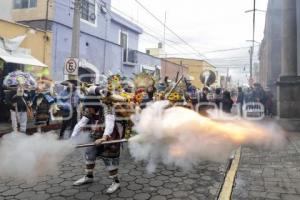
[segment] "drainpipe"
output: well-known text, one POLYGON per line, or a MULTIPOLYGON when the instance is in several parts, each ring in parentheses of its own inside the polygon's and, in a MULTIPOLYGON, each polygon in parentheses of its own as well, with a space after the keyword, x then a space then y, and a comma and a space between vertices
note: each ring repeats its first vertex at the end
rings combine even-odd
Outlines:
POLYGON ((107 16, 105 16, 105 31, 104 46, 104 56, 103 54, 104 58, 104 63, 103 70, 103 74, 105 74, 106 66, 106 56, 107 52, 106 54, 107 48, 107 39, 108 25, 108 20, 109 20, 107 16))
POLYGON ((44 30, 45 31, 44 36, 44 46, 43 59, 43 63, 45 63, 46 55, 46 44, 48 41, 47 31, 48 27, 48 21, 49 15, 48 17, 49 13, 49 6, 50 0, 47 0, 46 9, 45 25, 44 30))

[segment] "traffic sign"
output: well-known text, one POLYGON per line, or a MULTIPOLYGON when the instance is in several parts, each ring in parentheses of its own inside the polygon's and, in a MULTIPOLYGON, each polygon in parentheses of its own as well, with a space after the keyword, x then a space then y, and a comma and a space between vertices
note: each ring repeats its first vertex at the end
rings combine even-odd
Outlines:
POLYGON ((67 58, 65 61, 64 74, 67 75, 78 75, 79 61, 79 59, 77 58, 67 58))

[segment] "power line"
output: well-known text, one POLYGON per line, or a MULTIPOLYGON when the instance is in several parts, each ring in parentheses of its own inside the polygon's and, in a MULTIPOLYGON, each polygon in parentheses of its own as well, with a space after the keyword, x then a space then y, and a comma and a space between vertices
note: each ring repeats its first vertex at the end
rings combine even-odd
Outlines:
POLYGON ((141 3, 137 0, 133 0, 140 6, 154 18, 168 30, 173 34, 181 41, 186 45, 192 49, 193 51, 197 52, 197 56, 198 54, 199 56, 207 59, 206 56, 205 56, 199 52, 198 51, 197 49, 196 49, 187 42, 174 31, 166 25, 154 14, 141 3))
MULTIPOLYGON (((154 33, 151 33, 144 30, 142 31, 147 35, 148 35, 153 38, 157 39, 158 42, 160 42, 163 40, 159 37, 161 37, 159 34, 153 31, 153 28, 149 27, 146 25, 139 22, 122 11, 112 6, 111 7, 112 9, 118 12, 118 14, 123 14, 121 15, 125 16, 131 20, 135 21, 137 24, 143 28, 145 28, 149 30, 154 33)), ((175 49, 177 52, 181 52, 177 55, 181 55, 182 53, 182 51, 180 51, 174 46, 170 44, 166 43, 166 45, 170 47, 171 49, 175 49)), ((176 44, 178 43, 169 39, 167 39, 165 40, 172 43, 176 43, 176 44)))
MULTIPOLYGON (((207 58, 207 60, 209 59, 213 63, 217 61, 218 62, 222 62, 220 61, 227 62, 244 62, 246 58, 245 59, 242 57, 233 57, 229 58, 207 58)), ((178 54, 167 54, 170 55, 198 55, 199 53, 200 52, 192 53, 184 53, 173 46, 169 44, 165 44, 168 46, 172 49, 178 52, 181 52, 178 54)), ((223 52, 236 50, 248 48, 249 47, 241 47, 239 48, 223 49, 211 51, 206 52, 206 53, 223 52)), ((144 32, 145 34, 154 39, 158 41, 162 41, 161 40, 160 36, 158 36, 149 32, 145 31, 144 32)), ((69 7, 67 8, 72 9, 70 6, 65 4, 59 3, 62 6, 69 7)), ((150 30, 151 28, 143 24, 139 23, 141 26, 145 27, 150 30)), ((113 7, 111 7, 124 15, 126 14, 123 12, 113 7)), ((111 14, 112 10, 108 10, 109 14, 111 14)), ((98 14, 102 12, 98 9, 98 14)), ((132 18, 127 15, 126 16, 130 18, 132 18)), ((216 65, 220 65, 218 64, 213 64, 216 65)), ((133 18, 132 20, 134 20, 133 18)), ((172 42, 174 42, 173 40, 172 42)), ((57 0, 56 1, 57 3, 57 0)), ((153 32, 153 29, 152 30, 153 32)))
MULTIPOLYGON (((155 33, 155 34, 153 34, 144 30, 143 29, 143 34, 144 32, 146 36, 147 35, 156 40, 159 42, 163 41, 162 40, 160 35, 154 35, 156 34, 158 34, 153 31, 153 28, 151 28, 143 24, 139 23, 138 24, 144 28, 148 29, 155 33)), ((72 8, 70 3, 70 5, 69 5, 62 3, 56 0, 54 0, 57 6, 63 7, 65 8, 74 10, 73 6, 72 8)), ((166 43, 167 46, 171 49, 176 50, 174 51, 179 52, 178 55, 186 54, 184 53, 174 46, 170 44, 166 43)), ((137 20, 135 20, 120 10, 112 6, 110 7, 112 8, 123 15, 124 15, 130 19, 135 21, 137 20)), ((166 39, 168 42, 173 43, 177 43, 177 42, 167 39, 166 39)), ((108 14, 112 17, 111 12, 111 10, 108 10, 108 14)), ((99 8, 97 14, 102 14, 99 8)))
MULTIPOLYGON (((139 22, 122 11, 113 6, 111 6, 111 8, 129 19, 134 21, 141 26, 142 26, 142 28, 150 30, 150 31, 154 33, 150 33, 150 32, 144 30, 143 32, 147 35, 155 39, 159 42, 163 39, 159 38, 161 37, 158 33, 153 31, 154 28, 146 25, 139 22)), ((167 46, 172 49, 180 53, 176 54, 167 54, 170 55, 198 55, 199 53, 200 52, 192 53, 184 53, 180 50, 174 46, 170 44, 166 43, 167 46)), ((62 7, 65 7, 71 9, 75 9, 71 7, 71 4, 69 5, 62 3, 56 0, 55 1, 56 3, 62 7)), ((175 43, 178 44, 178 42, 168 39, 165 40, 171 43, 175 43)), ((108 10, 108 13, 111 17, 111 10, 108 10)), ((97 14, 101 14, 101 12, 99 8, 97 14)), ((164 53, 163 55, 165 55, 164 53)))
MULTIPOLYGON (((229 49, 225 49, 215 50, 211 51, 203 52, 203 54, 215 53, 222 52, 228 52, 240 50, 245 49, 249 49, 248 45, 247 47, 233 48, 229 49)), ((187 54, 183 54, 186 55, 195 55, 195 53, 185 53, 187 54)), ((167 54, 170 55, 180 55, 178 54, 172 53, 174 54, 167 54)), ((258 44, 257 46, 259 46, 258 44)))
MULTIPOLYGON (((145 28, 151 31, 157 35, 159 36, 157 37, 162 37, 164 36, 160 36, 160 34, 152 30, 154 29, 154 28, 147 25, 141 23, 137 20, 130 16, 124 12, 115 7, 111 6, 111 8, 117 12, 119 14, 121 14, 129 19, 132 20, 140 26, 142 26, 142 28, 145 28)), ((166 37, 166 40, 177 45, 178 45, 178 42, 176 41, 172 41, 174 40, 168 39, 166 37)), ((162 39, 159 39, 159 41, 162 41, 162 39)))
MULTIPOLYGON (((210 53, 223 52, 233 51, 245 49, 249 49, 249 46, 245 47, 233 48, 227 49, 223 49, 210 51, 204 52, 202 53, 206 54, 210 53)), ((258 44, 257 46, 259 46, 258 44)))

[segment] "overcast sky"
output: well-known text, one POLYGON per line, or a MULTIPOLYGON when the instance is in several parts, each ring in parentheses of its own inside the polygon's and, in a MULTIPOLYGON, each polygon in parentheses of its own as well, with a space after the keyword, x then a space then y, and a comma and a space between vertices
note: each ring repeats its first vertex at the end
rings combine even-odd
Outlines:
MULTIPOLYGON (((169 56, 176 56, 200 59, 204 58, 219 68, 222 73, 224 67, 231 66, 249 67, 249 54, 248 52, 250 43, 245 40, 252 40, 252 13, 245 13, 245 11, 253 9, 253 0, 159 0, 139 0, 141 3, 160 19, 164 21, 166 11, 167 15, 166 25, 170 28, 195 49, 189 47, 168 30, 166 32, 166 51, 169 56), (219 51, 226 49, 235 49, 237 48, 243 48, 239 50, 219 51)), ((155 47, 159 41, 163 41, 163 26, 133 0, 112 0, 112 9, 118 13, 129 18, 143 28, 144 32, 140 39, 140 43, 139 50, 145 52, 145 48, 155 47)), ((255 40, 259 42, 262 41, 265 22, 265 12, 257 12, 256 17, 256 31, 255 40)), ((267 0, 256 0, 257 9, 266 11, 267 7, 267 0)), ((232 74, 240 74, 240 69, 231 69, 232 74)))

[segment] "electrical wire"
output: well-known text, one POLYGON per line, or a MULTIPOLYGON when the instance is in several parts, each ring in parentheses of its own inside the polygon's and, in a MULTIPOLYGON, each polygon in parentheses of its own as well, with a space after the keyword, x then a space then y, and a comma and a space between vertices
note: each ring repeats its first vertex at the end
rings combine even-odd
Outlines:
MULTIPOLYGON (((152 37, 157 39, 160 43, 162 40, 160 35, 153 31, 154 28, 152 28, 146 25, 139 22, 122 11, 112 6, 111 7, 117 14, 121 14, 122 17, 126 16, 129 19, 133 21, 143 28, 144 29, 143 32, 144 33, 151 36, 152 37), (149 30, 149 32, 145 31, 145 29, 149 30), (150 33, 151 32, 153 33, 150 33)), ((178 52, 181 52, 177 55, 181 55, 182 53, 181 51, 177 51, 179 50, 172 45, 167 43, 166 42, 166 46, 171 47, 169 48, 174 49, 178 52)), ((170 43, 175 43, 177 46, 178 42, 168 39, 165 40, 169 42, 170 43)))
POLYGON ((186 45, 192 49, 194 51, 202 58, 203 58, 207 59, 205 55, 202 54, 196 49, 187 42, 180 36, 168 26, 163 22, 154 14, 147 8, 141 3, 137 0, 133 0, 148 13, 161 24, 166 27, 166 29, 170 31, 173 34, 181 41, 186 45))
MULTIPOLYGON (((124 17, 125 16, 131 20, 134 21, 140 26, 144 29, 147 29, 151 31, 152 32, 153 32, 153 28, 150 28, 147 26, 138 22, 136 22, 138 21, 132 18, 128 15, 120 10, 112 6, 111 7, 112 9, 118 12, 116 13, 119 14, 123 14, 120 16, 124 17)), ((155 39, 157 39, 158 42, 161 42, 161 38, 160 38, 161 36, 154 32, 154 34, 147 31, 143 30, 143 34, 144 33, 151 37, 155 39)), ((182 54, 182 51, 178 50, 179 49, 174 46, 168 43, 164 43, 167 44, 165 45, 172 49, 176 51, 177 52, 179 52, 179 55, 182 54)), ((177 42, 168 39, 166 40, 173 43, 177 43, 177 42)))
MULTIPOLYGON (((221 64, 215 63, 219 61, 226 62, 242 62, 246 64, 248 64, 249 58, 247 57, 239 57, 219 58, 207 58, 205 55, 206 60, 208 60, 212 63, 217 66, 223 65, 225 64, 221 64)), ((166 55, 199 55, 199 52, 197 51, 194 53, 185 53, 180 50, 172 45, 167 43, 166 42, 166 46, 175 51, 180 53, 176 54, 172 53, 166 55)), ((248 48, 250 47, 241 47, 239 48, 223 49, 205 52, 205 54, 221 52, 226 52, 239 50, 248 48)), ((144 30, 143 32, 147 35, 154 40, 157 40, 159 43, 161 40, 160 35, 156 33, 154 33, 154 34, 144 30)), ((53 0, 54 2, 62 7, 66 7, 70 9, 74 9, 69 5, 62 3, 57 0, 53 0)), ((112 6, 110 7, 123 15, 120 16, 124 15, 132 20, 137 21, 132 18, 123 12, 116 8, 112 6)), ((138 22, 138 24, 144 28, 150 30, 150 28, 153 33, 153 29, 148 26, 138 22)), ((166 40, 170 42, 177 43, 177 42, 170 40, 166 40)), ((111 17, 111 10, 107 9, 111 17)), ((147 41, 145 38, 141 38, 142 40, 147 41)), ((102 12, 98 9, 98 14, 102 12)), ((160 21, 160 23, 163 23, 158 18, 156 19, 160 21)), ((175 33, 177 37, 179 36, 175 33)), ((182 39, 180 36, 178 37, 182 39)), ((171 33, 172 31, 169 30, 171 33)))

